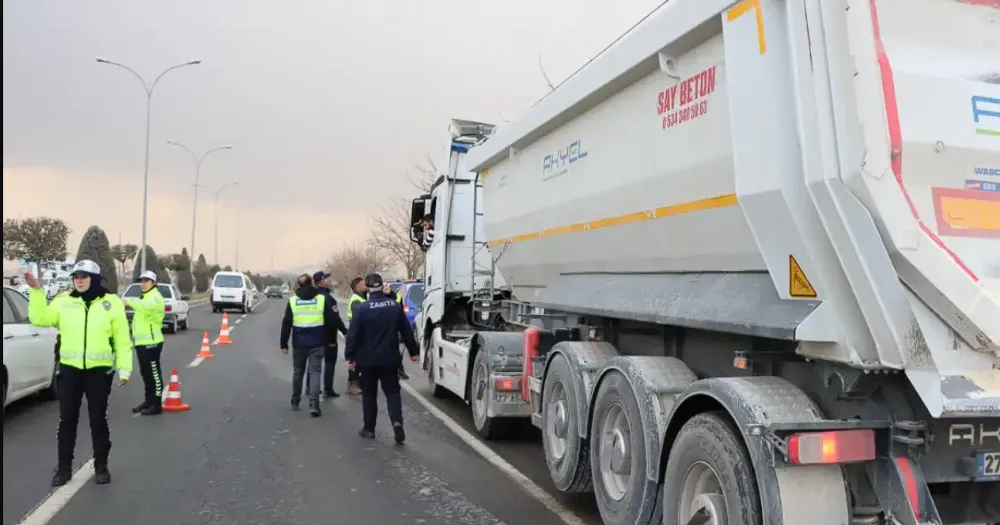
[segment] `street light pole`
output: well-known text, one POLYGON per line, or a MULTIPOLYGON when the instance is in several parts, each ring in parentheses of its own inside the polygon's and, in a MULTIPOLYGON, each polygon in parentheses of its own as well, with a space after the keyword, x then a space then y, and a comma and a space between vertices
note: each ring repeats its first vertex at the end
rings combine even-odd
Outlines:
POLYGON ((146 272, 146 256, 145 258, 147 235, 148 196, 149 162, 151 115, 151 103, 154 90, 160 80, 169 72, 183 67, 201 64, 201 60, 195 60, 172 66, 160 73, 151 84, 147 84, 139 74, 129 67, 122 64, 101 58, 96 58, 98 63, 119 67, 131 73, 141 82, 147 96, 145 151, 143 192, 141 238, 141 245, 139 253, 140 261, 140 272, 146 272))
POLYGON ((182 144, 169 139, 166 143, 180 147, 187 151, 195 161, 196 165, 196 171, 194 187, 194 199, 192 215, 191 240, 189 256, 196 259, 195 249, 196 225, 198 202, 198 196, 200 173, 200 166, 202 161, 213 152, 231 149, 232 145, 227 145, 211 149, 199 157, 189 148, 182 144))
POLYGON ((239 253, 240 235, 240 231, 241 217, 242 211, 251 209, 255 206, 245 206, 237 209, 236 237, 235 260, 235 265, 234 270, 239 271, 239 253))
POLYGON ((214 233, 214 264, 218 266, 218 209, 219 199, 223 190, 224 190, 228 187, 239 184, 238 180, 226 184, 220 187, 215 196, 214 203, 214 220, 215 224, 214 233))

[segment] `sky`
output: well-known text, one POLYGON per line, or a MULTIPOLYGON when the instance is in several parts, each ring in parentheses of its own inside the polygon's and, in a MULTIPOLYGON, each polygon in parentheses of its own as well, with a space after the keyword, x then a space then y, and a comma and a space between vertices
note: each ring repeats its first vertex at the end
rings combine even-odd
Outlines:
POLYGON ((562 81, 656 7, 662 0, 505 0, 501 2, 460 2, 445 0, 348 2, 333 0, 176 0, 169 2, 122 0, 3 0, 3 218, 49 216, 63 218, 71 228, 70 252, 90 224, 104 228, 112 242, 140 243, 145 133, 146 95, 139 81, 124 69, 95 62, 96 56, 127 65, 149 82, 169 66, 197 59, 203 63, 171 71, 158 82, 152 96, 147 242, 160 253, 177 252, 190 244, 196 163, 190 154, 166 141, 178 141, 198 154, 229 144, 233 149, 211 153, 201 164, 195 251, 215 261, 215 214, 218 210, 218 263, 235 264, 239 226, 239 265, 245 270, 264 271, 319 264, 345 243, 364 241, 380 202, 416 193, 408 181, 427 160, 445 156, 451 117, 495 123, 513 120, 549 91, 538 58, 553 83, 562 81), (218 194, 221 184, 241 181, 218 194))

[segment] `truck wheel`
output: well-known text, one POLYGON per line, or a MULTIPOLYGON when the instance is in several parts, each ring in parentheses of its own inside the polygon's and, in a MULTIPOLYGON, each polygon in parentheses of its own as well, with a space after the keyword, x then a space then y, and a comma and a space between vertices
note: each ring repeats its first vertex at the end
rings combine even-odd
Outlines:
POLYGON ((664 477, 663 490, 664 525, 684 525, 694 522, 760 525, 762 521, 759 493, 749 456, 735 428, 726 417, 718 413, 710 412, 696 415, 682 427, 671 449, 664 477))
POLYGON ((613 371, 602 381, 595 399, 590 438, 590 446, 593 483, 599 511, 606 525, 623 525, 648 522, 657 505, 657 486, 647 478, 647 455, 645 434, 657 430, 644 428, 637 399, 626 377, 621 372, 613 371))
POLYGON ((578 427, 581 416, 578 412, 578 397, 571 368, 565 356, 559 354, 553 358, 545 378, 542 399, 542 438, 546 461, 551 478, 558 489, 565 492, 586 492, 592 490, 592 482, 589 443, 579 436, 578 427))
POLYGON ((448 397, 448 390, 436 384, 436 378, 433 349, 428 349, 426 352, 426 369, 428 381, 428 384, 431 390, 432 396, 439 399, 448 397))
POLYGON ((511 421, 509 419, 489 417, 488 412, 489 395, 492 390, 489 385, 490 375, 486 364, 485 351, 478 351, 476 355, 472 371, 472 378, 469 388, 469 401, 473 418, 473 422, 478 434, 485 439, 495 439, 508 430, 511 421))

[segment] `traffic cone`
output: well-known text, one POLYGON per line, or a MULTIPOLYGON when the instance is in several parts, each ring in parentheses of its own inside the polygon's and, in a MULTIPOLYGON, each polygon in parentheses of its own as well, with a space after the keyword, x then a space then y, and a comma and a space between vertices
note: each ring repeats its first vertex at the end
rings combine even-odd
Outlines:
POLYGON ((215 357, 210 348, 208 331, 204 332, 203 339, 199 353, 198 352, 197 357, 205 359, 210 359, 215 357))
POLYGON ((162 409, 167 412, 184 412, 190 410, 190 406, 183 402, 181 394, 177 368, 173 368, 171 372, 171 377, 168 389, 167 397, 163 403, 162 409))
POLYGON ((226 312, 223 312, 222 322, 218 338, 215 340, 214 344, 222 344, 227 345, 232 343, 232 340, 230 338, 228 316, 226 312))

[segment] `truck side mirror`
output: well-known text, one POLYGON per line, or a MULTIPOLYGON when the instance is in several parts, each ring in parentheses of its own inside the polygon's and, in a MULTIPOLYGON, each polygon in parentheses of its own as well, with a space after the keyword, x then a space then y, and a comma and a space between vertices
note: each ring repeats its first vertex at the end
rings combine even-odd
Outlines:
POLYGON ((419 244, 422 242, 423 230, 421 223, 425 214, 426 202, 426 197, 422 196, 411 201, 411 218, 410 223, 411 225, 409 235, 411 242, 419 244))

